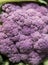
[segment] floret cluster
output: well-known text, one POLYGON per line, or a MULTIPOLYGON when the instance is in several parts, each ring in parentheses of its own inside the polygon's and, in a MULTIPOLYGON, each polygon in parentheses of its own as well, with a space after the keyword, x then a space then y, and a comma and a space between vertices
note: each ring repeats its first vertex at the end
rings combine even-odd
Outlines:
POLYGON ((48 8, 43 6, 41 6, 37 4, 31 3, 27 4, 23 4, 20 6, 15 4, 11 4, 7 3, 9 4, 5 4, 2 6, 2 10, 3 10, 2 14, 0 14, 0 22, 2 22, 2 26, 0 23, 0 53, 6 55, 9 59, 11 62, 15 63, 16 62, 17 63, 21 61, 26 62, 32 65, 37 65, 44 59, 42 58, 48 57, 47 54, 48 56, 48 8))

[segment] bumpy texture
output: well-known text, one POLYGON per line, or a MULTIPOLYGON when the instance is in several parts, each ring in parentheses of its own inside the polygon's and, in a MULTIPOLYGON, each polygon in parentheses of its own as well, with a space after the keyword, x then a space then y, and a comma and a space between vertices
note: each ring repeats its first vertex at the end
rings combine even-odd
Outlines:
POLYGON ((45 57, 48 55, 48 8, 44 7, 45 6, 40 6, 36 4, 32 3, 28 4, 24 4, 20 6, 15 4, 16 5, 12 4, 6 4, 2 6, 2 10, 3 10, 2 14, 0 16, 0 23, 2 23, 2 25, 0 25, 0 53, 6 55, 9 59, 10 61, 14 63, 17 62, 17 63, 21 61, 30 63, 32 65, 38 65, 43 59, 45 57))

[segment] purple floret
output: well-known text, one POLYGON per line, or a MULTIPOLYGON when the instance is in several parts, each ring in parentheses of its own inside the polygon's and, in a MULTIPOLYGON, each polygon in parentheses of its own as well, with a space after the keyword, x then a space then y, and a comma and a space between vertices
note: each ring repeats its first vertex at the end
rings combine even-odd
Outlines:
POLYGON ((21 60, 25 62, 26 62, 28 58, 28 54, 20 54, 21 60))
POLYGON ((43 58, 47 56, 48 58, 47 54, 48 56, 48 8, 47 8, 43 6, 37 5, 39 4, 31 3, 21 4, 21 6, 16 4, 13 4, 9 3, 11 4, 7 3, 9 4, 4 4, 2 7, 3 12, 0 14, 0 20, 2 24, 0 24, 0 53, 7 56, 10 62, 14 63, 18 63, 18 62, 22 61, 26 63, 28 63, 32 65, 38 65, 43 59, 43 58))
POLYGON ((33 51, 29 54, 28 61, 31 65, 33 64, 34 65, 38 65, 40 62, 42 58, 41 59, 41 55, 40 57, 39 54, 33 51))
POLYGON ((6 5, 2 6, 2 9, 6 11, 8 13, 17 9, 20 9, 20 6, 16 5, 16 6, 12 4, 4 4, 6 5))
POLYGON ((35 43, 34 48, 38 50, 37 51, 45 52, 48 53, 48 36, 43 39, 40 39, 35 43))
POLYGON ((31 52, 33 46, 33 42, 29 39, 16 43, 17 48, 19 49, 21 53, 27 53, 31 52))
POLYGON ((11 54, 8 56, 10 61, 14 63, 16 62, 17 63, 21 61, 21 59, 20 54, 11 54))

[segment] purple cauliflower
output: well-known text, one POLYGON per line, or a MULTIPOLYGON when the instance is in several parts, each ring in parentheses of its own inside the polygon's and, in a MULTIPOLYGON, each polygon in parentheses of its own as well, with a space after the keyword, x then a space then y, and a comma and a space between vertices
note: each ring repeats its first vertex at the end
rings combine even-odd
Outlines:
POLYGON ((1 14, 0 15, 0 22, 1 20, 2 24, 0 24, 0 53, 7 56, 5 57, 8 57, 9 61, 15 63, 17 63, 21 61, 28 63, 32 65, 38 65, 43 59, 44 58, 48 55, 48 8, 44 6, 41 6, 37 4, 31 3, 22 4, 20 7, 20 5, 8 3, 9 4, 5 4, 2 6, 2 10, 3 10, 1 14))

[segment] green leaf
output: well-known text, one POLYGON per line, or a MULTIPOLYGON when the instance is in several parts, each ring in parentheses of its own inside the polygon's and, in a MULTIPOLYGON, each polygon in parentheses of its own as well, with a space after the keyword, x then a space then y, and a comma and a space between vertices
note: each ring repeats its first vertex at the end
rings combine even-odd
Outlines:
POLYGON ((28 1, 26 2, 30 1, 34 2, 38 2, 40 0, 0 0, 0 4, 6 3, 9 2, 21 2, 28 1))
POLYGON ((22 62, 21 62, 17 64, 14 65, 26 65, 22 62))
POLYGON ((44 65, 48 65, 48 60, 47 58, 44 62, 44 65))
POLYGON ((9 65, 9 61, 4 61, 3 65, 9 65))
POLYGON ((0 0, 0 4, 10 2, 20 2, 23 1, 21 2, 28 1, 37 1, 35 0, 0 0))
POLYGON ((1 55, 0 56, 0 63, 4 62, 3 61, 3 59, 1 55))
POLYGON ((23 1, 29 2, 27 1, 33 2, 37 2, 45 4, 47 4, 47 2, 43 0, 0 0, 0 4, 2 4, 10 2, 25 2, 23 1))
POLYGON ((47 4, 47 2, 43 0, 39 0, 40 3, 47 4))

